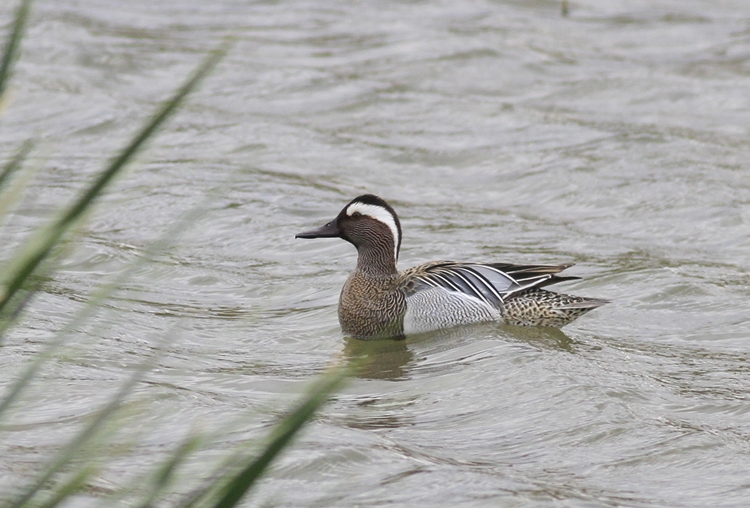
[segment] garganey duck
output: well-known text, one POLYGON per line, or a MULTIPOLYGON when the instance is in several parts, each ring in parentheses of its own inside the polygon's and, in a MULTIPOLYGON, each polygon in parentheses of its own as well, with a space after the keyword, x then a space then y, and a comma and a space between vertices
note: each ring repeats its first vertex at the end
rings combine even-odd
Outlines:
POLYGON ((549 265, 519 265, 500 263, 465 263, 446 261, 431 262, 399 272, 396 267, 402 235, 399 219, 392 207, 376 195, 366 194, 356 198, 346 205, 334 220, 317 229, 297 234, 295 238, 316 238, 339 237, 351 243, 358 249, 358 264, 344 285, 339 299, 338 316, 343 332, 357 338, 363 339, 414 334, 461 325, 494 321, 512 325, 562 327, 583 314, 606 303, 603 299, 586 298, 550 292, 540 288, 556 283, 580 278, 556 275, 573 264, 549 265))

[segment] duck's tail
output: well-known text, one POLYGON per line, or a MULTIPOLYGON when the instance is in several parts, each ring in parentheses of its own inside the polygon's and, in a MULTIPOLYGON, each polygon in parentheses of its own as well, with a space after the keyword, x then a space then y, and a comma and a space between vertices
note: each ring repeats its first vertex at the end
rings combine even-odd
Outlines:
POLYGON ((585 313, 609 302, 608 300, 582 297, 556 293, 536 288, 533 288, 510 296, 503 302, 502 314, 504 323, 513 325, 526 326, 536 326, 561 327, 568 324, 585 313))

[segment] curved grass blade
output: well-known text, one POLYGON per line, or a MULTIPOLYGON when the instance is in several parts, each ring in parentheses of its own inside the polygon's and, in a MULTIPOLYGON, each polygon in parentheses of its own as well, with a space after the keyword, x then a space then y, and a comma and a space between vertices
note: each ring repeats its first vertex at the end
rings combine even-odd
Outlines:
POLYGON ((139 269, 145 264, 153 259, 156 254, 166 249, 168 245, 176 240, 180 233, 186 231, 189 224, 193 223, 203 210, 199 207, 184 215, 180 220, 174 222, 164 234, 147 248, 142 256, 110 282, 99 287, 91 296, 84 306, 77 312, 45 347, 41 352, 37 353, 21 376, 17 378, 0 402, 0 421, 8 409, 36 377, 41 368, 55 353, 64 343, 70 332, 78 328, 91 318, 102 303, 114 293, 139 269))
POLYGON ((34 144, 32 140, 27 140, 22 145, 14 157, 5 165, 0 173, 0 189, 1 191, 6 181, 11 177, 13 173, 19 169, 30 152, 34 144))
POLYGON ((141 366, 107 403, 79 433, 61 449, 57 456, 35 480, 23 490, 21 494, 8 505, 9 508, 21 508, 30 500, 42 491, 43 487, 65 466, 86 443, 95 437, 97 433, 112 414, 118 410, 125 398, 132 390, 150 368, 150 363, 141 366))
POLYGON ((81 489, 89 479, 97 472, 97 468, 90 466, 86 466, 81 469, 68 481, 63 486, 59 487, 51 498, 39 505, 37 505, 37 508, 54 508, 64 501, 71 495, 81 490, 81 489))
POLYGON ((152 477, 152 484, 145 500, 138 506, 141 508, 148 508, 152 507, 157 499, 167 488, 174 478, 175 471, 184 460, 197 449, 201 441, 200 437, 196 436, 190 436, 185 440, 165 463, 160 467, 152 477))
MULTIPOLYGON (((271 463, 289 444, 304 425, 326 401, 330 395, 340 387, 352 372, 352 365, 338 365, 321 377, 311 388, 307 394, 294 410, 280 421, 274 428, 267 444, 263 449, 260 455, 249 460, 245 459, 237 472, 217 488, 216 480, 194 493, 191 498, 180 504, 182 508, 198 505, 220 508, 234 507, 262 475, 271 463), (216 501, 208 501, 209 497, 216 501)), ((226 469, 226 464, 218 469, 226 469)), ((231 462, 237 462, 235 457, 231 462)))
MULTIPOLYGON (((167 230, 156 240, 145 248, 142 255, 125 270, 119 274, 111 281, 98 287, 91 295, 84 306, 72 317, 56 335, 54 339, 47 343, 42 351, 34 355, 33 359, 21 376, 17 377, 0 403, 0 422, 8 409, 35 378, 46 361, 50 359, 63 344, 68 335, 93 317, 100 304, 109 298, 120 288, 141 268, 147 263, 153 261, 156 255, 163 252, 178 241, 179 237, 205 213, 214 197, 212 193, 208 193, 205 197, 204 202, 197 205, 171 224, 167 230)), ((228 178, 217 188, 228 188, 232 186, 233 178, 228 178)))
MULTIPOLYGON (((229 43, 224 43, 210 54, 187 81, 170 100, 165 103, 129 144, 79 197, 57 220, 34 236, 27 247, 4 270, 9 274, 0 291, 0 321, 13 314, 13 299, 30 276, 50 253, 63 236, 82 216, 90 208, 106 187, 113 179, 153 135, 169 116, 178 108, 185 98, 219 62, 229 50, 229 43)), ((0 334, 5 330, 0 327, 0 334)))
POLYGON ((20 44, 29 14, 31 6, 32 0, 22 0, 17 10, 11 33, 7 40, 2 60, 0 63, 0 106, 6 89, 6 84, 12 72, 12 67, 20 51, 20 44))
MULTIPOLYGON (((139 258, 124 271, 119 274, 111 281, 98 287, 80 310, 65 325, 45 347, 41 352, 37 353, 21 376, 17 377, 4 396, 0 401, 0 422, 9 408, 36 377, 42 367, 64 343, 69 334, 93 317, 100 304, 113 295, 136 272, 147 263, 153 260, 158 253, 162 252, 175 243, 180 236, 206 212, 213 196, 209 193, 202 204, 198 205, 173 222, 167 230, 155 241, 150 244, 139 258)), ((219 188, 231 187, 230 183, 231 179, 227 179, 219 188)))

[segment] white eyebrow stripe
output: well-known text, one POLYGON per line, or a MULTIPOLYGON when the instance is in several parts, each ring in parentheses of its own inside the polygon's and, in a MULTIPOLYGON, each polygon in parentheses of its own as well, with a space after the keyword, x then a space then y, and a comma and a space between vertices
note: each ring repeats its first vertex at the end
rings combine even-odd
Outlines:
POLYGON ((358 212, 363 215, 366 215, 388 226, 391 230, 394 241, 394 260, 398 260, 398 248, 400 240, 400 237, 397 225, 393 216, 388 210, 380 206, 362 203, 360 202, 355 202, 348 206, 346 213, 350 217, 353 213, 358 212))

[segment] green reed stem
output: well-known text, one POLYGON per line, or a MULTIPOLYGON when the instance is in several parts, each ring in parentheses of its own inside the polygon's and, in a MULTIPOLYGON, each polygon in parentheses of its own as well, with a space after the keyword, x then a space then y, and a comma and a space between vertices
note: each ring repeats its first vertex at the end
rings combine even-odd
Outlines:
POLYGON ((8 305, 30 276, 50 253, 62 237, 91 206, 113 179, 153 135, 169 116, 173 114, 187 96, 215 67, 228 51, 229 44, 225 43, 210 54, 187 81, 170 100, 163 105, 146 125, 125 148, 95 180, 91 186, 83 192, 63 214, 33 239, 23 253, 14 260, 8 270, 9 276, 0 295, 0 317, 6 317, 13 313, 13 309, 8 309, 8 305))
POLYGON ((189 456, 197 449, 202 439, 197 436, 189 436, 181 445, 155 473, 152 477, 152 484, 145 500, 139 506, 139 508, 151 508, 157 499, 167 488, 174 478, 174 474, 176 470, 185 460, 189 456))
POLYGON ((27 140, 22 145, 14 157, 5 165, 0 173, 0 191, 5 183, 22 165, 34 145, 33 141, 27 140))
POLYGON ((132 376, 108 402, 78 434, 62 448, 55 458, 31 485, 27 486, 17 498, 10 503, 9 508, 21 508, 32 498, 42 491, 43 487, 65 466, 86 443, 95 437, 97 433, 108 419, 121 405, 125 398, 142 378, 149 369, 151 363, 142 365, 138 371, 132 376))
POLYGON ((230 508, 236 506, 255 483, 259 480, 271 463, 290 443, 304 425, 313 417, 315 412, 324 404, 331 394, 337 390, 352 373, 355 366, 349 364, 336 366, 326 373, 311 387, 307 394, 292 412, 275 425, 267 443, 259 455, 239 460, 235 456, 218 468, 207 484, 191 494, 189 498, 179 503, 180 508, 199 506, 218 508, 230 508), (227 472, 234 469, 235 473, 227 472))
POLYGON ((37 508, 53 508, 64 502, 68 497, 77 492, 85 485, 86 481, 90 478, 97 472, 97 468, 92 466, 88 466, 81 469, 69 480, 65 484, 58 488, 57 488, 52 497, 36 507, 37 508))
POLYGON ((30 11, 32 0, 22 0, 16 12, 16 15, 12 27, 12 31, 7 40, 2 59, 0 63, 0 100, 2 100, 7 85, 6 84, 12 73, 12 67, 20 51, 21 42, 26 24, 30 11))

